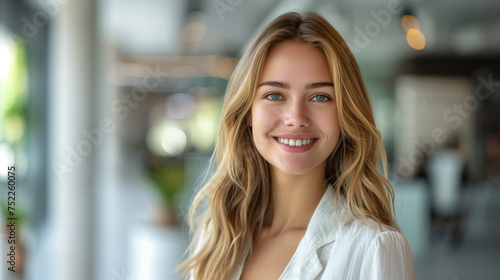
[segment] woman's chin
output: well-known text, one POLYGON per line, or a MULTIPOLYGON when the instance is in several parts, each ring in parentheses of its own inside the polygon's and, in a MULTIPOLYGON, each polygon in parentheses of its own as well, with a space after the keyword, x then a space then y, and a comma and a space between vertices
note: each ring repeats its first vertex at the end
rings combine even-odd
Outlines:
POLYGON ((313 169, 311 166, 303 166, 295 164, 290 164, 286 165, 283 165, 276 168, 282 173, 287 175, 296 176, 304 175, 306 174, 313 169))

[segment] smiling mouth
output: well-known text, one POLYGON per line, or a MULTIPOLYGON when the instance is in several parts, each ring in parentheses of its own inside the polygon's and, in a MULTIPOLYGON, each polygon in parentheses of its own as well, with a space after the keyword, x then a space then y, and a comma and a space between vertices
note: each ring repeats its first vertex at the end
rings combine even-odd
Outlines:
POLYGON ((285 138, 273 137, 273 138, 282 143, 289 146, 293 147, 297 147, 307 145, 316 141, 319 138, 301 139, 293 139, 285 138))

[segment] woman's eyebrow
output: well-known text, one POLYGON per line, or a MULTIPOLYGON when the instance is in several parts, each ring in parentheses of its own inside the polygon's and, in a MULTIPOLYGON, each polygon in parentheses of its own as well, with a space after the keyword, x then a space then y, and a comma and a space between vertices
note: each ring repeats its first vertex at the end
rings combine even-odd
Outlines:
MULTIPOLYGON (((264 86, 264 85, 281 88, 284 89, 290 89, 290 84, 277 81, 266 81, 261 83, 256 87, 264 86)), ((324 87, 333 87, 333 83, 329 82, 319 82, 315 83, 307 84, 305 88, 308 89, 314 89, 324 87)))
POLYGON ((333 83, 329 82, 320 82, 316 83, 308 84, 306 86, 306 89, 314 89, 324 87, 332 87, 334 86, 333 83))
POLYGON ((284 89, 290 89, 290 84, 277 81, 266 81, 261 83, 256 87, 264 86, 264 85, 276 87, 284 89))

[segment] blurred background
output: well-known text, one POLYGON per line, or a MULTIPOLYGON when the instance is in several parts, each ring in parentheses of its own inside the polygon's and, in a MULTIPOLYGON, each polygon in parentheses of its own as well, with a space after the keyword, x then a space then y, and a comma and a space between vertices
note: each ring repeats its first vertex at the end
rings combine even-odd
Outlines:
POLYGON ((343 37, 356 57, 371 95, 377 124, 382 134, 389 160, 390 178, 396 190, 396 217, 412 248, 417 279, 497 279, 500 271, 500 2, 491 0, 412 0, 338 0, 255 0, 0 0, 0 170, 2 214, 0 279, 103 280, 178 279, 172 270, 181 260, 189 240, 185 217, 194 190, 213 150, 225 87, 235 65, 252 38, 277 15, 289 11, 315 11, 327 18, 343 37), (15 229, 9 229, 7 217, 15 218, 15 229), (8 210, 8 197, 14 197, 15 207, 8 210), (15 179, 7 173, 10 166, 15 166, 15 179), (8 186, 15 182, 15 193, 9 193, 8 186), (7 242, 16 240, 15 252, 7 242), (13 252, 16 263, 9 262, 13 252), (7 270, 15 264, 15 273, 7 270))

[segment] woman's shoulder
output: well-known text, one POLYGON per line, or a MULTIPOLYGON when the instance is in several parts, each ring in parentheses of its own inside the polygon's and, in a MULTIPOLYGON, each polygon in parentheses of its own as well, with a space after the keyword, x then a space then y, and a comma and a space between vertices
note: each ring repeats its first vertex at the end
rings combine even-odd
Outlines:
POLYGON ((404 236, 397 228, 390 226, 378 223, 371 219, 363 221, 352 218, 346 220, 342 227, 338 230, 336 239, 327 258, 329 263, 333 264, 332 270, 342 271, 346 279, 351 277, 363 279, 414 279, 414 273, 412 253, 408 242, 404 236))
POLYGON ((404 237, 401 233, 397 225, 393 226, 380 223, 368 217, 365 218, 357 216, 350 211, 345 198, 343 197, 336 197, 336 194, 330 186, 325 193, 324 197, 325 203, 318 206, 322 211, 318 211, 319 212, 318 218, 322 220, 321 223, 325 223, 325 219, 327 219, 337 227, 339 234, 356 238, 372 239, 378 236, 393 235, 404 237), (335 213, 334 215, 330 215, 331 211, 335 213))
POLYGON ((374 241, 383 242, 381 243, 407 242, 404 236, 398 228, 377 222, 372 219, 368 218, 364 220, 349 217, 345 218, 339 230, 338 237, 346 241, 350 241, 360 245, 370 246, 374 241))
POLYGON ((335 240, 341 240, 340 245, 335 246, 368 246, 372 241, 376 239, 384 241, 389 237, 393 239, 402 240, 406 241, 403 235, 396 226, 391 226, 379 223, 372 219, 368 218, 364 219, 361 217, 356 218, 348 209, 345 200, 341 197, 337 199, 332 188, 328 188, 318 206, 311 220, 306 236, 313 240, 313 243, 319 246, 330 243, 335 240))

